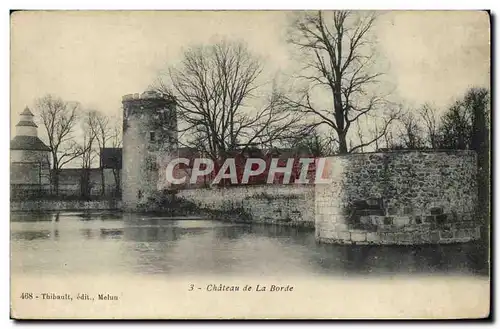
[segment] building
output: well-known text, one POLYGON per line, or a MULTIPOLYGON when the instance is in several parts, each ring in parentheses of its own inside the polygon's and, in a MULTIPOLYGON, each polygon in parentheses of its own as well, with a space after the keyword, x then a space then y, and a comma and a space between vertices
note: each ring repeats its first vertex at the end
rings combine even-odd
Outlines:
POLYGON ((121 196, 121 187, 122 165, 122 148, 101 148, 100 153, 100 166, 103 173, 104 178, 105 182, 105 193, 116 196, 121 196))
POLYGON ((50 148, 42 141, 38 138, 38 127, 34 121, 34 116, 27 106, 20 115, 20 119, 16 126, 16 136, 11 140, 10 147, 10 171, 11 195, 21 197, 31 195, 40 195, 50 190, 50 148))
POLYGON ((121 192, 121 184, 120 180, 121 176, 122 148, 100 148, 100 168, 63 168, 59 170, 59 195, 64 196, 81 197, 85 198, 92 197, 120 198, 121 192))
MULTIPOLYGON (((176 102, 154 92, 146 92, 141 94, 125 95, 122 100, 123 108, 123 148, 100 148, 100 168, 60 168, 58 175, 58 195, 64 197, 88 198, 105 197, 123 200, 123 209, 128 210, 138 210, 151 204, 151 201, 169 190, 202 188, 211 186, 214 179, 223 162, 216 162, 214 171, 207 175, 198 177, 194 183, 190 182, 195 158, 203 157, 199 150, 186 147, 178 147, 176 102), (178 157, 190 159, 188 164, 178 164, 175 169, 175 176, 179 178, 187 177, 185 184, 171 185, 166 178, 166 167, 171 160, 178 157)), ((34 122, 32 113, 27 107, 21 114, 21 118, 16 127, 17 136, 11 141, 11 184, 14 194, 25 194, 29 192, 42 197, 50 194, 50 149, 37 137, 37 126, 34 122)), ((286 166, 288 159, 299 156, 295 150, 274 148, 267 150, 252 147, 228 152, 226 156, 235 158, 238 178, 240 182, 247 158, 260 158, 265 160, 267 170, 273 158, 278 158, 280 167, 286 166)), ((268 173, 266 169, 262 174, 250 177, 248 184, 266 184, 268 173)), ((232 186, 230 179, 222 179, 217 186, 232 186)), ((294 168, 292 180, 300 173, 294 168)), ((276 181, 282 179, 283 174, 278 173, 276 181)))
POLYGON ((127 210, 133 210, 150 203, 150 200, 158 195, 158 191, 168 189, 168 184, 165 179, 166 167, 171 157, 175 155, 178 143, 175 101, 164 97, 154 92, 145 92, 141 94, 126 95, 122 97, 123 111, 123 135, 122 168, 122 194, 123 208, 127 210))

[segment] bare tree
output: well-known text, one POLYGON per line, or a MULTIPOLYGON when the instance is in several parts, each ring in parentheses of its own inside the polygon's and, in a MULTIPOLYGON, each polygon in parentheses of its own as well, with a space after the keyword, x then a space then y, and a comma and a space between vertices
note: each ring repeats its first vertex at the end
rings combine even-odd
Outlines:
POLYGON ((489 90, 485 88, 470 88, 465 94, 463 102, 472 114, 472 125, 471 148, 479 152, 489 149, 490 114, 490 108, 489 110, 490 97, 489 90))
POLYGON ((382 150, 386 150, 397 149, 398 147, 394 137, 394 133, 393 129, 390 129, 384 137, 384 148, 382 148, 382 150))
POLYGON ((37 98, 35 107, 40 116, 42 123, 45 128, 48 140, 52 161, 52 185, 56 194, 59 194, 59 175, 62 167, 71 161, 80 156, 81 151, 74 139, 73 132, 75 126, 77 122, 77 110, 79 106, 77 103, 72 103, 64 101, 57 96, 47 95, 38 99, 37 98))
POLYGON ((470 149, 477 152, 477 183, 481 188, 478 189, 478 216, 483 222, 485 227, 489 227, 491 218, 490 207, 490 193, 491 175, 490 164, 491 160, 490 137, 490 126, 491 104, 490 91, 485 88, 474 87, 467 90, 463 97, 455 101, 447 110, 442 117, 439 129, 441 137, 440 144, 440 148, 455 149, 470 149))
MULTIPOLYGON (((490 206, 491 194, 491 148, 490 150, 491 104, 490 91, 485 88, 470 88, 466 93, 464 97, 465 106, 473 113, 471 143, 471 148, 477 152, 477 161, 478 173, 477 178, 478 186, 482 186, 478 190, 478 214, 487 229, 486 232, 490 227, 491 211, 490 206)), ((486 234, 486 239, 488 239, 488 234, 486 234)))
POLYGON ((111 147, 116 148, 122 147, 122 126, 121 122, 116 121, 116 122, 113 126, 112 124, 111 133, 111 140, 110 138, 111 147))
POLYGON ((353 13, 346 11, 323 12, 319 11, 315 13, 300 13, 292 23, 290 33, 289 42, 297 47, 304 56, 305 65, 299 78, 308 83, 307 87, 299 91, 297 99, 287 98, 288 103, 291 108, 316 118, 315 125, 327 125, 335 131, 338 137, 339 153, 355 152, 356 150, 370 145, 383 137, 395 116, 391 113, 373 115, 372 119, 382 120, 376 136, 348 148, 348 133, 352 124, 362 117, 377 112, 383 108, 390 109, 389 103, 383 98, 374 93, 370 93, 370 89, 379 82, 380 72, 373 72, 374 53, 373 44, 370 39, 370 32, 375 21, 374 14, 353 13), (332 104, 326 106, 320 102, 314 103, 313 97, 317 88, 330 94, 332 104))
POLYGON ((309 155, 316 157, 328 156, 336 153, 336 149, 337 141, 335 137, 326 135, 319 132, 317 128, 314 128, 307 133, 296 137, 292 142, 291 140, 290 146, 300 152, 305 152, 309 155))
POLYGON ((425 125, 426 135, 425 139, 431 148, 435 149, 439 147, 439 119, 437 115, 436 109, 427 103, 421 107, 420 111, 420 115, 423 121, 424 127, 425 125))
POLYGON ((79 146, 79 151, 81 159, 81 168, 85 168, 87 169, 91 168, 93 162, 96 156, 95 144, 96 140, 96 136, 91 126, 92 120, 92 115, 90 112, 86 112, 83 118, 81 125, 82 136, 80 145, 79 146))
MULTIPOLYGON (((112 127, 112 132, 110 141, 111 145, 111 147, 115 148, 119 148, 122 147, 122 126, 121 122, 117 121, 114 122, 116 122, 112 127)), ((112 169, 115 185, 115 193, 118 195, 121 186, 120 173, 120 169, 115 167, 114 165, 112 169)), ((116 159, 116 162, 120 161, 121 163, 121 160, 116 159)))
POLYGON ((443 116, 440 127, 440 133, 442 137, 440 144, 441 148, 448 149, 469 149, 471 144, 473 113, 467 108, 462 100, 457 100, 454 104, 450 106, 443 116))
POLYGON ((485 147, 489 140, 489 103, 490 101, 489 90, 485 88, 469 88, 463 97, 455 101, 446 111, 442 117, 440 122, 439 131, 441 135, 441 147, 452 149, 472 149, 478 151, 489 147, 485 147))
MULTIPOLYGON (((109 117, 98 111, 92 110, 89 114, 89 125, 92 132, 95 136, 96 141, 99 149, 99 154, 101 154, 103 150, 114 137, 113 129, 110 123, 109 117)), ((103 165, 102 161, 102 157, 103 156, 99 155, 99 164, 101 175, 101 195, 105 195, 105 178, 103 165)))
MULTIPOLYGON (((356 128, 357 128, 356 132, 358 137, 359 143, 360 145, 364 145, 364 135, 361 126, 358 121, 358 124, 356 124, 356 128)), ((362 147, 358 148, 363 154, 364 151, 364 146, 360 146, 362 147)), ((352 148, 352 141, 350 147, 352 148)))
POLYGON ((223 41, 212 45, 195 47, 185 51, 181 64, 176 68, 170 68, 167 82, 161 79, 158 89, 167 96, 175 98, 179 111, 179 118, 186 126, 178 132, 189 134, 188 146, 194 147, 215 159, 235 150, 244 150, 258 141, 265 144, 282 137, 293 128, 293 124, 299 121, 298 116, 283 108, 279 92, 274 87, 267 98, 258 93, 262 86, 257 81, 263 70, 263 66, 257 57, 251 54, 243 43, 223 41), (249 103, 258 97, 268 101, 260 108, 249 103))
POLYGON ((81 180, 80 184, 82 196, 87 197, 90 195, 91 188, 90 181, 90 170, 97 154, 95 148, 96 136, 91 126, 92 122, 92 112, 86 112, 81 123, 81 127, 82 133, 81 142, 79 146, 79 151, 81 159, 81 166, 82 170, 81 175, 81 180))
MULTIPOLYGON (((375 151, 379 151, 381 149, 380 147, 381 143, 385 141, 386 143, 385 147, 387 147, 387 142, 390 138, 390 129, 388 129, 384 135, 384 138, 382 139, 376 139, 374 143, 374 147, 375 151)), ((378 122, 374 122, 368 129, 368 132, 373 136, 378 136, 379 134, 379 124, 378 122)))
POLYGON ((410 149, 419 149, 423 148, 425 144, 424 137, 423 138, 424 132, 422 126, 417 117, 412 110, 411 110, 398 117, 398 120, 402 125, 399 136, 399 140, 400 140, 403 148, 410 149))

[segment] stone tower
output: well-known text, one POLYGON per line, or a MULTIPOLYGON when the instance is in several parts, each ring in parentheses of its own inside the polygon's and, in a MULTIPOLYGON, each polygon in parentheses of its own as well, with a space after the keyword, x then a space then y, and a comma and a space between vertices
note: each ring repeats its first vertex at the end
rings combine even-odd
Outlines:
POLYGON ((12 192, 17 194, 19 193, 24 194, 31 192, 49 191, 50 185, 50 165, 49 156, 50 148, 39 139, 37 131, 38 127, 34 121, 34 116, 27 106, 20 115, 20 119, 16 126, 16 135, 11 141, 10 146, 11 180, 10 178, 12 192))
POLYGON ((123 148, 122 191, 123 209, 132 211, 150 206, 152 199, 159 195, 161 191, 167 188, 164 181, 164 176, 166 165, 177 148, 177 120, 175 102, 165 98, 155 92, 145 92, 141 94, 124 95, 122 99, 123 109, 123 148))

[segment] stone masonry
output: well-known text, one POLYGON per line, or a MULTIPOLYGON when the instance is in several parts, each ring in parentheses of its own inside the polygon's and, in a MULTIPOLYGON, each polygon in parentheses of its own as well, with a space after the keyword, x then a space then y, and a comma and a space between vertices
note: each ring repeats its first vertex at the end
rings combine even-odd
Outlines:
POLYGON ((124 113, 123 126, 123 149, 122 194, 123 206, 124 210, 135 210, 148 203, 162 189, 167 187, 162 176, 165 172, 164 166, 177 148, 177 120, 174 102, 164 98, 153 92, 146 92, 142 94, 125 95, 122 100, 124 113))
POLYGON ((476 155, 473 151, 399 151, 395 152, 355 154, 328 158, 327 174, 332 180, 330 184, 315 185, 315 227, 317 240, 328 243, 357 244, 410 244, 464 242, 480 238, 480 227, 474 216, 477 210, 476 155))
MULTIPOLYGON (((401 151, 353 154, 329 157, 322 177, 331 179, 329 183, 312 185, 267 185, 179 190, 177 196, 193 203, 200 209, 208 209, 227 213, 242 214, 253 222, 295 226, 315 227, 316 240, 326 243, 355 244, 410 244, 466 242, 480 238, 481 228, 477 218, 477 172, 476 155, 474 151, 455 150, 451 151, 401 151)), ((175 103, 153 92, 146 92, 142 94, 126 95, 122 100, 124 112, 123 139, 122 205, 124 210, 129 211, 144 209, 154 204, 155 197, 168 191, 169 187, 164 177, 166 164, 176 155, 177 144, 177 122, 175 103)))
POLYGON ((242 210, 251 217, 252 222, 305 227, 314 227, 314 187, 302 185, 260 185, 256 186, 241 186, 225 188, 196 189, 180 190, 177 196, 194 203, 199 207, 203 209, 213 209, 225 212, 230 212, 236 210, 242 210))

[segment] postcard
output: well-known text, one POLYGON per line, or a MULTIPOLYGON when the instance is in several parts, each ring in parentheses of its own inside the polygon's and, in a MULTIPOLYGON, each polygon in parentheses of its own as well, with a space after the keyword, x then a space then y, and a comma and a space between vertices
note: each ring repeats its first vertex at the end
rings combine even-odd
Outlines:
POLYGON ((19 10, 11 12, 10 233, 11 318, 22 319, 482 319, 490 315, 491 100, 490 17, 489 11, 112 11, 19 10))

